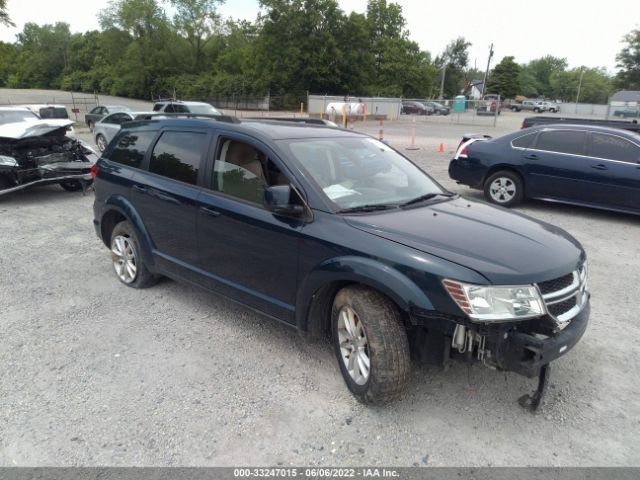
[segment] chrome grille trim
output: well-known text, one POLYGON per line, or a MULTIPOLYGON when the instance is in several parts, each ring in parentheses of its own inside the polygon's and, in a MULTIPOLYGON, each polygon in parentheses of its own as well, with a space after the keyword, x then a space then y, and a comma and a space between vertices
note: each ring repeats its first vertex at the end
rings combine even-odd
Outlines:
POLYGON ((572 319, 581 312, 586 304, 589 297, 587 289, 587 273, 586 268, 584 265, 578 270, 572 272, 573 279, 571 285, 559 290, 542 295, 543 300, 549 316, 555 320, 559 324, 564 324, 572 319), (548 306, 564 302, 574 297, 576 301, 574 306, 565 312, 558 315, 552 315, 549 311, 548 306))

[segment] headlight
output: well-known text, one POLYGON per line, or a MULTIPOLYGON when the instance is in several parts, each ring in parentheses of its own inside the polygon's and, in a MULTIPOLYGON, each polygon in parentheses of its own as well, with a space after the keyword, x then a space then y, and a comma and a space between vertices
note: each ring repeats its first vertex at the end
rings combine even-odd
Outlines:
POLYGON ((443 285, 452 298, 457 304, 471 319, 479 321, 494 322, 520 320, 537 317, 546 314, 546 309, 537 287, 533 285, 513 286, 487 286, 468 284, 445 279, 443 285))
POLYGON ((15 158, 7 156, 0 155, 0 166, 4 166, 13 167, 17 166, 18 164, 15 158))

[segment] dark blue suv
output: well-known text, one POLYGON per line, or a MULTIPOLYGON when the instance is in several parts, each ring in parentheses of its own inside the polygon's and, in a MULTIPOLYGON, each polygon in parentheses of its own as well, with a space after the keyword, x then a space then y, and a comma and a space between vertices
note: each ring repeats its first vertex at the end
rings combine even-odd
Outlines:
POLYGON ((478 360, 491 367, 546 379, 547 364, 572 348, 585 331, 590 311, 585 253, 578 242, 563 230, 487 204, 471 202, 449 192, 397 151, 371 137, 335 128, 270 121, 238 121, 227 117, 147 119, 126 124, 95 166, 95 229, 109 250, 118 280, 134 288, 150 287, 161 276, 189 282, 232 299, 303 332, 330 336, 346 383, 358 400, 381 404, 399 396, 409 378, 410 360, 443 362, 454 356, 478 360))

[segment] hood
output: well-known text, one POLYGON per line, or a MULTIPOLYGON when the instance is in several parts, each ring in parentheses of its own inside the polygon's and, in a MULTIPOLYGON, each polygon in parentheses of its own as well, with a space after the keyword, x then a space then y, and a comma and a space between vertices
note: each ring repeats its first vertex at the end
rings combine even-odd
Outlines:
POLYGON ((62 119, 49 119, 45 120, 31 120, 0 125, 0 138, 16 139, 20 139, 32 137, 42 136, 52 132, 63 128, 65 129, 73 124, 73 121, 62 119))
POLYGON ((451 261, 480 273, 493 284, 526 284, 553 279, 575 270, 585 256, 580 243, 562 229, 501 208, 457 198, 431 205, 370 215, 350 216, 344 218, 353 227, 429 254, 451 261))

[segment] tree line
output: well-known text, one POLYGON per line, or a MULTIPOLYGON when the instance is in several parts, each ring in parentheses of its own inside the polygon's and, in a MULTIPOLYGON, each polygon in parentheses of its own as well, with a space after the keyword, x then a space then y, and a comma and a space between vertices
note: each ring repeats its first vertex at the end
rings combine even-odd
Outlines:
MULTIPOLYGON (((469 42, 462 37, 452 40, 441 54, 434 57, 411 39, 400 5, 384 0, 369 0, 365 13, 346 13, 340 9, 337 0, 260 0, 261 11, 254 22, 222 18, 217 11, 223 0, 112 0, 99 14, 100 30, 72 34, 67 23, 45 24, 26 23, 14 43, 0 42, 0 86, 12 88, 50 88, 142 98, 176 93, 183 98, 205 98, 220 95, 305 95, 311 93, 393 96, 408 98, 434 98, 440 94, 441 81, 444 74, 443 95, 449 97, 468 92, 471 80, 483 78, 483 72, 469 68, 469 42)), ((609 76, 604 68, 568 68, 566 59, 548 56, 520 65, 512 56, 505 57, 491 70, 486 91, 510 98, 520 95, 574 101, 580 83, 580 101, 603 103, 615 88, 640 89, 640 30, 634 30, 625 37, 626 46, 617 56, 620 70, 616 76, 609 76)), ((0 0, 0 24, 11 25, 4 0, 0 0)))

